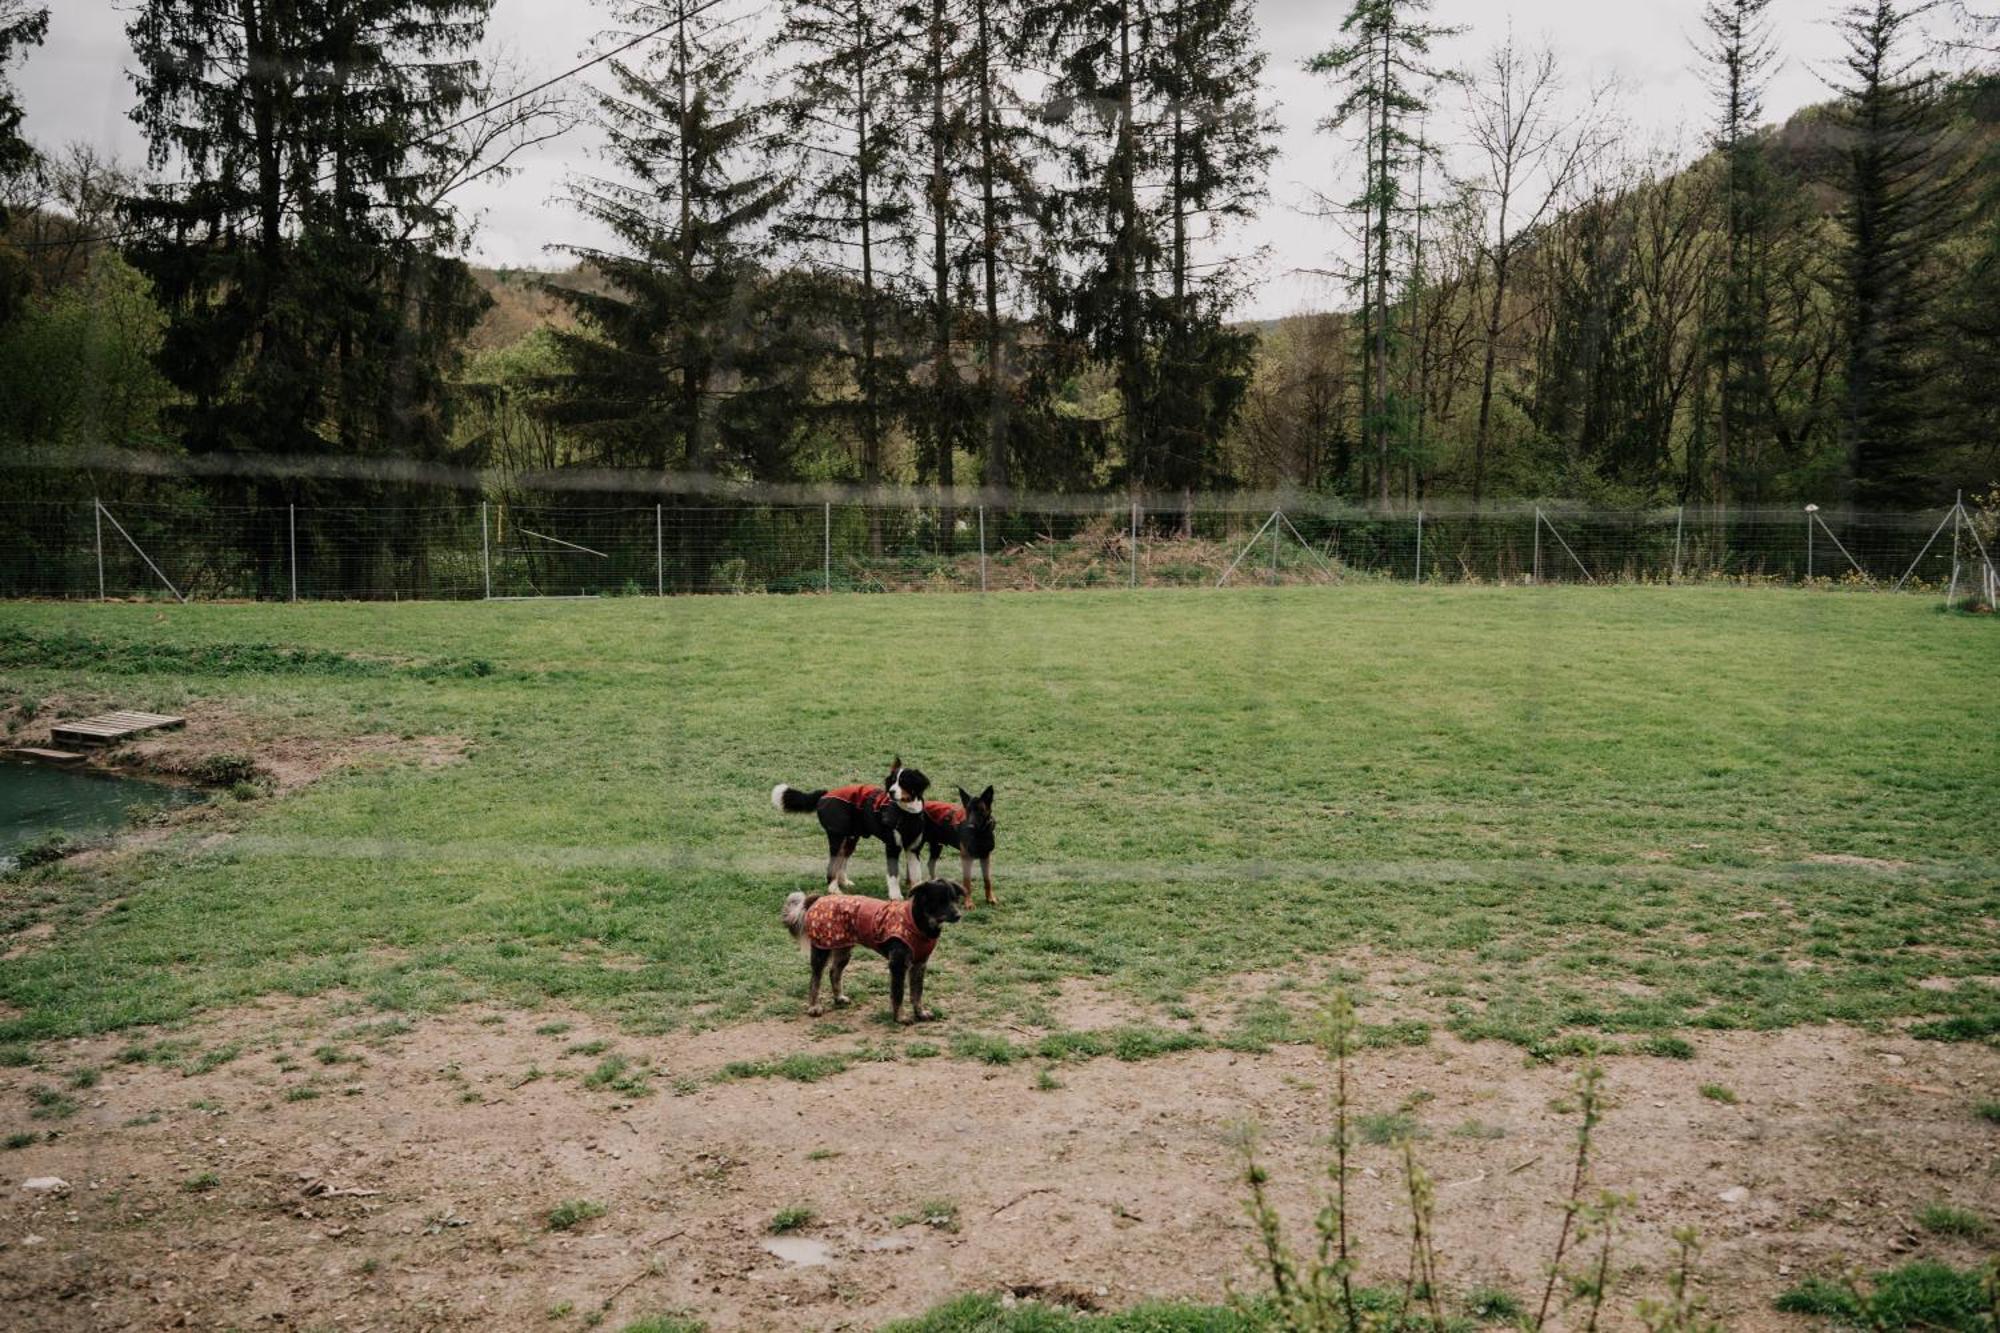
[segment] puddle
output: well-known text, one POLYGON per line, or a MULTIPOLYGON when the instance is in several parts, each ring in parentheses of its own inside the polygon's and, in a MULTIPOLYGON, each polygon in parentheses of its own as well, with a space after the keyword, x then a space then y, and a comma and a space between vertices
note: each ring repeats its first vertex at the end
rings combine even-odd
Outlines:
POLYGON ((86 770, 61 768, 31 763, 0 761, 0 869, 12 868, 21 850, 57 833, 79 840, 110 833, 157 808, 202 800, 200 792, 86 770))
POLYGON ((792 1236, 763 1237, 759 1243, 767 1252, 789 1264, 805 1267, 823 1266, 833 1262, 833 1249, 825 1242, 806 1237, 792 1236))

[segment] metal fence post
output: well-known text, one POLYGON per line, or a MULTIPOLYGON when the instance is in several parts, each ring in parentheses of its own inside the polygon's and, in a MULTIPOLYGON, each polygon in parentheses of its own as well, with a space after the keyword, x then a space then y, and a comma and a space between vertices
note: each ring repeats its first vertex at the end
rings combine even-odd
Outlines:
POLYGON ((830 592, 831 584, 831 547, 830 524, 830 501, 823 503, 823 591, 830 592))
POLYGON ((1813 527, 1814 515, 1817 510, 1817 506, 1808 504, 1805 509, 1807 533, 1807 565, 1806 574, 1808 584, 1812 581, 1814 574, 1814 536, 1813 527))
POLYGON ((1130 586, 1136 589, 1138 576, 1139 560, 1138 531, 1139 507, 1136 499, 1131 506, 1131 569, 1130 586))
POLYGON ((93 513, 95 529, 95 545, 99 600, 106 600, 104 569, 102 547, 102 508, 100 499, 93 497, 93 513))
POLYGON ((295 603, 298 601, 298 568, 297 561, 295 504, 288 504, 288 531, 290 566, 290 600, 295 603))
MULTIPOLYGON (((1272 536, 1270 578, 1270 586, 1275 587, 1278 579, 1279 549, 1281 541, 1281 533, 1274 521, 1272 528, 1272 536)), ((1274 510, 1274 518, 1281 516, 1281 510, 1274 510)))
POLYGON ((484 576, 484 595, 488 600, 492 596, 491 587, 490 546, 488 514, 490 503, 482 500, 481 512, 482 524, 482 561, 484 576))
POLYGON ((1423 511, 1419 507, 1416 517, 1416 554, 1414 583, 1421 585, 1422 569, 1423 535, 1423 511))
POLYGON ((1540 558, 1540 536, 1542 520, 1542 513, 1538 504, 1534 510, 1534 533, 1532 581, 1538 585, 1541 581, 1540 558))
POLYGON ((1680 574, 1682 551, 1682 536, 1684 520, 1684 504, 1677 507, 1676 532, 1674 548, 1673 566, 1670 575, 1670 583, 1677 582, 1680 574))
POLYGON ((1958 492, 1952 513, 1952 567, 1946 602, 1947 609, 1956 601, 1956 589, 1958 581, 1960 564, 1960 525, 1964 515, 1962 504, 1962 492, 1958 492))
POLYGON ((656 502, 656 595, 664 597, 664 558, 663 535, 663 504, 656 502))
POLYGON ((978 522, 980 565, 980 591, 986 593, 988 584, 986 542, 985 505, 978 507, 978 522))

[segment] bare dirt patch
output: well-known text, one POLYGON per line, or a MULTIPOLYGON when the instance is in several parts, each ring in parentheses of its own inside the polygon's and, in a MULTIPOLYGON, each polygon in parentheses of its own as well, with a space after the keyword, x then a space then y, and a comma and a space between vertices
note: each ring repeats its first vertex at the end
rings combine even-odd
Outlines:
POLYGON ((1809 862, 1817 864, 1866 868, 1887 871, 1895 871, 1907 868, 1911 864, 1907 861, 1849 854, 1813 853, 1804 858, 1809 862))
MULTIPOLYGON (((987 1066, 915 1053, 950 1041, 950 1023, 897 1036, 874 1020, 867 989, 840 1026, 768 1021, 688 1036, 632 1038, 573 1015, 461 1011, 404 1025, 332 1000, 264 1005, 166 1036, 197 1052, 242 1044, 235 1058, 198 1075, 114 1058, 142 1035, 47 1046, 42 1070, 0 1070, 0 1127, 61 1133, 0 1158, 0 1301, 44 1330, 322 1322, 428 1328, 571 1327, 600 1309, 611 1327, 653 1312, 685 1310, 720 1328, 866 1328, 965 1290, 1014 1291, 1109 1307, 1156 1295, 1216 1300, 1228 1279, 1252 1282, 1235 1144, 1238 1125, 1255 1122, 1287 1222, 1303 1240, 1318 1196, 1330 1117, 1320 1056, 1299 1046, 1254 1056, 1209 1050, 1127 1064, 1109 1058, 1057 1067, 1059 1088, 1037 1089, 1038 1066, 987 1066), (897 1043, 902 1056, 812 1083, 713 1077, 725 1063, 810 1051, 830 1038, 897 1043), (28 1119, 32 1088, 62 1086, 85 1066, 103 1071, 74 1116, 53 1125, 28 1119), (584 1081, 608 1054, 650 1066, 653 1092, 639 1096, 584 1081), (813 1212, 793 1251, 766 1245, 772 1215, 793 1206, 813 1212), (565 1199, 603 1204, 604 1216, 552 1231, 546 1215, 565 1199), (72 1185, 62 1198, 28 1193, 20 1182, 53 1174, 72 1185)), ((1672 1226, 1701 1228, 1708 1295, 1734 1326, 1779 1327, 1770 1298, 1808 1272, 1890 1264, 1917 1252, 1971 1263, 1966 1243, 1918 1235, 1910 1217, 1940 1199, 1993 1216, 2000 1211, 1999 1134, 1968 1111, 2000 1078, 2000 1051, 1822 1029, 1700 1036, 1696 1060, 1613 1059, 1598 1183, 1637 1195, 1625 1259, 1637 1268, 1621 1307, 1656 1282, 1672 1226), (1702 1097, 1705 1082, 1733 1089, 1734 1106, 1702 1097)), ((1360 1111, 1415 1107, 1437 1196, 1446 1281, 1538 1290, 1575 1129, 1559 1104, 1574 1071, 1524 1064, 1518 1047, 1438 1038, 1428 1047, 1365 1052, 1353 1070, 1360 1111)), ((1355 1180, 1366 1276, 1400 1282, 1403 1173, 1391 1146, 1362 1146, 1355 1180)))

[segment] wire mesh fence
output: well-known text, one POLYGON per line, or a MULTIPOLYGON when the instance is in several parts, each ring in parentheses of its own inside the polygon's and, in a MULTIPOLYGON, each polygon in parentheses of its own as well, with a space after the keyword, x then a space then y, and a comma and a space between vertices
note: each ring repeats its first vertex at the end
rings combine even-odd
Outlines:
POLYGON ((1670 509, 1611 511, 1545 504, 1368 512, 1304 500, 1277 505, 1066 500, 1060 506, 882 500, 804 503, 673 497, 621 503, 574 493, 479 495, 440 489, 423 504, 217 503, 173 496, 0 502, 0 595, 11 597, 305 600, 478 599, 693 594, 1015 590, 1404 581, 1426 583, 1591 584, 1729 581, 1943 590, 1993 598, 1990 517, 1958 506, 1927 513, 1867 513, 1809 509, 1670 509))

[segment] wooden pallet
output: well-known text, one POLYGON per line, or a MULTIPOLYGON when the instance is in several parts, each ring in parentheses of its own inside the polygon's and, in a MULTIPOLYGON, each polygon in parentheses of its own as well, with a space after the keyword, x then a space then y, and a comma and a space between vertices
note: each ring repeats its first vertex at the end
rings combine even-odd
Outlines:
POLYGON ((38 747, 13 747, 6 752, 11 756, 32 761, 53 764, 71 764, 81 762, 87 757, 81 753, 38 747))
POLYGON ((136 735, 156 730, 180 728, 185 725, 185 718, 125 710, 74 721, 58 723, 51 727, 51 743, 90 747, 111 745, 136 735))

